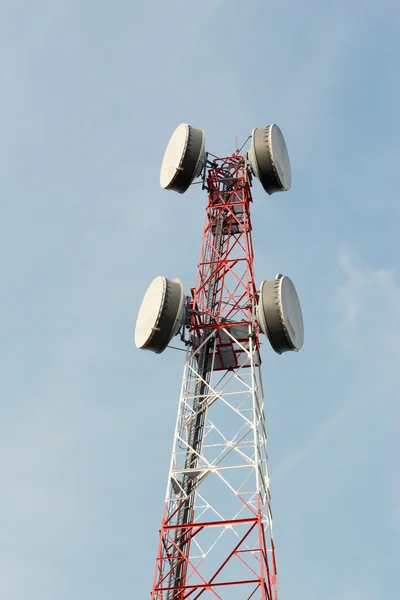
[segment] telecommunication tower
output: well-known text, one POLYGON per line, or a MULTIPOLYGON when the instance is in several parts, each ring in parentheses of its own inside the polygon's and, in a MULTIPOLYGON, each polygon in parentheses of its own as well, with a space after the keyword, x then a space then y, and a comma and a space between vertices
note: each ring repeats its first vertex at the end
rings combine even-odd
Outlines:
POLYGON ((162 353, 176 334, 187 347, 152 590, 151 600, 243 599, 277 600, 277 569, 273 536, 260 349, 260 334, 266 335, 277 354, 301 349, 304 338, 303 321, 299 302, 292 280, 280 274, 256 287, 250 210, 252 179, 254 175, 268 194, 289 189, 291 185, 291 170, 286 146, 281 130, 275 125, 253 129, 249 151, 220 158, 205 152, 205 133, 184 123, 177 127, 168 144, 161 167, 160 183, 162 187, 183 194, 197 177, 209 194, 196 282, 186 297, 181 280, 156 277, 151 283, 143 299, 136 322, 135 341, 137 348, 162 353))

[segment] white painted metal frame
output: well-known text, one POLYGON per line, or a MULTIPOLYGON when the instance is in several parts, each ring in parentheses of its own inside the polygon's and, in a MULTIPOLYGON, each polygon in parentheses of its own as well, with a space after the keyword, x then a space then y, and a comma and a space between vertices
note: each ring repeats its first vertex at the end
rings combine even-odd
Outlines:
MULTIPOLYGON (((241 539, 243 534, 243 519, 251 512, 256 515, 261 510, 267 543, 267 551, 271 552, 272 516, 270 504, 269 479, 262 379, 260 367, 255 365, 254 357, 257 351, 254 339, 255 324, 253 315, 253 325, 249 326, 249 344, 247 349, 233 336, 228 326, 223 330, 244 353, 245 359, 240 367, 232 371, 216 371, 211 373, 209 382, 205 381, 197 369, 197 357, 203 345, 213 340, 214 344, 213 362, 215 358, 216 340, 215 330, 210 334, 196 350, 189 350, 186 357, 174 437, 172 455, 166 494, 166 519, 175 512, 186 496, 181 484, 184 475, 192 477, 195 482, 196 492, 194 507, 194 523, 232 521, 229 526, 208 528, 192 539, 189 557, 193 572, 187 576, 196 578, 196 569, 202 562, 202 573, 205 569, 205 562, 212 552, 215 566, 215 556, 221 543, 221 557, 226 550, 222 539, 229 534, 241 539), (201 380, 205 385, 206 391, 199 409, 206 407, 203 443, 195 468, 187 468, 185 463, 188 451, 193 451, 188 442, 188 435, 191 424, 196 417, 193 405, 196 395, 196 385, 201 380)), ((259 545, 247 540, 244 547, 253 548, 259 545)))

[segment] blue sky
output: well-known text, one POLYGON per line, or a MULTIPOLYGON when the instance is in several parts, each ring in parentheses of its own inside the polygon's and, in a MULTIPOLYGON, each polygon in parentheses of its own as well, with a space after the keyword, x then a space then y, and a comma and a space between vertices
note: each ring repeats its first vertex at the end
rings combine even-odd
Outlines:
POLYGON ((208 149, 215 154, 226 155, 255 128, 276 122, 285 133, 292 164, 293 186, 289 193, 269 197, 255 184, 253 214, 257 281, 285 272, 295 282, 303 308, 307 339, 302 353, 278 357, 265 343, 263 358, 275 538, 277 547, 280 599, 317 600, 388 600, 397 598, 400 515, 399 424, 400 253, 398 231, 399 112, 400 86, 397 62, 400 8, 395 0, 324 3, 310 0, 281 2, 221 0, 156 2, 73 0, 1 1, 0 6, 0 104, 1 292, 0 464, 2 487, 0 498, 0 597, 6 600, 95 600, 141 598, 150 593, 184 354, 169 350, 159 357, 134 349, 133 327, 143 293, 153 276, 181 277, 187 290, 194 284, 206 198, 196 186, 183 196, 161 191, 158 177, 163 151, 174 128, 183 120, 206 131, 208 149))

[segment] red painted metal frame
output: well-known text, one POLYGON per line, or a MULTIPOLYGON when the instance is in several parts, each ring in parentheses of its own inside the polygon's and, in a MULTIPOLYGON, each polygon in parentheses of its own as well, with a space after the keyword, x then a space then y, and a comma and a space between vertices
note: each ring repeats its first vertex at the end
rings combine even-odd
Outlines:
MULTIPOLYGON (((221 334, 222 328, 232 328, 237 339, 242 326, 244 334, 240 341, 244 348, 249 348, 248 325, 253 324, 254 306, 257 296, 254 274, 254 258, 250 212, 251 198, 251 175, 243 157, 236 153, 229 157, 215 160, 208 172, 207 178, 208 200, 196 286, 192 291, 190 334, 193 345, 207 333, 216 332, 219 363, 213 370, 234 370, 238 368, 243 350, 221 334), (209 290, 211 285, 214 291, 211 304, 209 290)), ((151 596, 152 600, 198 600, 206 592, 206 596, 222 600, 221 591, 232 586, 241 586, 241 599, 277 600, 277 588, 275 554, 273 540, 267 551, 263 509, 259 499, 257 512, 241 498, 245 506, 244 516, 230 521, 196 521, 193 512, 191 522, 178 525, 174 519, 180 507, 172 514, 165 513, 162 521, 153 587, 151 596), (201 571, 202 561, 194 562, 190 556, 191 542, 196 535, 207 528, 233 526, 247 527, 238 542, 215 568, 212 576, 203 576, 201 571), (224 569, 236 559, 248 569, 248 577, 239 579, 224 578, 224 569), (170 588, 171 573, 179 564, 184 575, 182 584, 170 588), (176 541, 176 529, 181 530, 185 538, 185 555, 178 545, 176 541), (180 555, 181 560, 177 564, 176 557, 180 555)), ((259 347, 257 325, 252 332, 257 351, 259 347)))
MULTIPOLYGON (((252 228, 250 215, 251 195, 251 175, 245 164, 244 158, 235 153, 233 156, 216 160, 208 171, 207 184, 209 192, 196 285, 192 290, 192 303, 191 334, 198 339, 208 330, 236 327, 235 336, 246 349, 248 346, 248 328, 243 326, 252 323, 252 305, 257 295, 254 274, 254 255, 252 239, 252 228), (207 304, 211 283, 215 289, 212 305, 207 304), (220 244, 216 247, 218 226, 220 230, 220 244), (237 335, 239 326, 242 326, 243 338, 237 335)), ((214 370, 234 369, 240 365, 240 355, 244 350, 232 346, 231 340, 223 339, 218 333, 218 348, 219 364, 214 370), (227 355, 232 359, 225 365, 227 355)), ((255 331, 255 337, 258 347, 258 336, 255 331)))
POLYGON ((277 600, 277 576, 274 546, 272 540, 272 563, 270 567, 269 562, 262 511, 260 505, 257 513, 243 501, 249 512, 249 517, 226 520, 193 522, 182 525, 174 525, 173 520, 173 515, 163 520, 160 536, 159 548, 156 563, 156 568, 151 599, 156 600, 166 600, 168 592, 175 592, 174 600, 197 600, 207 591, 211 592, 212 597, 223 600, 216 588, 225 588, 233 586, 244 586, 246 595, 242 596, 243 600, 249 600, 256 597, 265 600, 277 600), (213 575, 206 578, 201 576, 201 562, 197 565, 181 552, 175 541, 174 534, 177 528, 185 531, 190 548, 190 541, 200 532, 206 528, 226 527, 231 525, 247 525, 246 530, 236 545, 215 568, 213 575), (184 585, 169 587, 170 567, 170 559, 174 552, 179 552, 186 567, 187 578, 184 585), (249 578, 217 580, 224 569, 235 557, 249 570, 249 578), (257 556, 258 560, 258 573, 246 560, 242 555, 257 556), (245 542, 252 532, 257 532, 257 541, 256 545, 244 547, 245 542), (195 574, 200 581, 191 584, 190 579, 195 574))

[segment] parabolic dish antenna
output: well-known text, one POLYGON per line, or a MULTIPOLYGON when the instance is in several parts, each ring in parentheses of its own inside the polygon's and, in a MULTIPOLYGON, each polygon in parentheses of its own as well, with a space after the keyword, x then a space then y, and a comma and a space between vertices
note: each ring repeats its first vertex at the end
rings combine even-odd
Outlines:
POLYGON ((172 338, 178 331, 182 323, 184 310, 184 292, 182 282, 178 279, 170 280, 161 276, 157 276, 151 283, 146 292, 139 310, 135 330, 135 344, 137 348, 151 351, 158 354, 164 351, 172 338))
POLYGON ((277 125, 273 124, 262 128, 257 128, 253 130, 252 135, 251 149, 249 155, 250 165, 255 175, 259 180, 264 189, 269 195, 279 191, 286 191, 290 189, 291 185, 291 168, 286 144, 282 133, 280 129, 277 125))
POLYGON ((171 137, 165 152, 161 168, 160 177, 160 184, 162 188, 175 191, 182 194, 186 191, 195 178, 199 175, 203 167, 205 160, 205 136, 203 131, 192 127, 185 123, 181 123, 176 129, 171 137))
POLYGON ((278 274, 275 280, 269 281, 263 281, 260 288, 259 300, 257 308, 257 318, 261 331, 268 337, 272 347, 278 354, 289 351, 297 351, 302 348, 304 341, 304 330, 302 313, 298 297, 294 286, 292 282, 288 277, 278 274))

